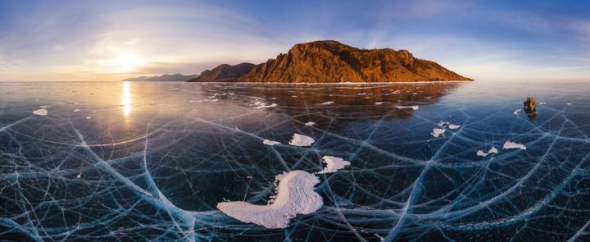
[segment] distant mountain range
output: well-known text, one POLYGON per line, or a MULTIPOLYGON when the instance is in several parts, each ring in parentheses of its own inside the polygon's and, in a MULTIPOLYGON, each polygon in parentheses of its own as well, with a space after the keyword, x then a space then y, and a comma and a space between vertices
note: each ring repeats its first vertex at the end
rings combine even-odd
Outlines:
POLYGON ((250 63, 240 63, 242 64, 233 65, 223 64, 218 66, 211 70, 205 70, 197 77, 187 81, 194 82, 231 82, 235 81, 240 77, 246 74, 252 70, 256 66, 250 63))
POLYGON ((164 74, 166 75, 158 76, 143 76, 135 78, 131 78, 123 80, 124 81, 129 81, 134 82, 132 81, 149 82, 182 82, 190 80, 195 78, 199 76, 197 75, 191 75, 171 74, 164 74))
POLYGON ((460 75, 443 67, 435 62, 416 58, 407 50, 394 50, 389 48, 379 49, 361 49, 349 46, 333 40, 326 40, 299 44, 294 45, 286 54, 280 54, 274 59, 270 59, 266 62, 256 65, 249 63, 243 63, 235 65, 222 64, 210 70, 203 71, 200 76, 187 79, 184 81, 197 82, 261 82, 284 83, 329 83, 352 82, 406 82, 429 81, 470 81, 471 79, 460 75))

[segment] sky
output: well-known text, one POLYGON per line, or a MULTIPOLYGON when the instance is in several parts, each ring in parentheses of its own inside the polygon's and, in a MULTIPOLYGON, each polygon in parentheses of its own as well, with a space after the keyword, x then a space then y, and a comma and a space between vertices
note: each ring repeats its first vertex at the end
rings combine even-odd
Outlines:
POLYGON ((58 0, 52 1, 0 0, 0 81, 118 81, 130 77, 158 75, 169 73, 195 74, 223 63, 234 64, 242 62, 260 63, 285 52, 296 43, 327 39, 331 39, 360 48, 380 48, 407 49, 418 58, 432 60, 460 74, 479 80, 499 81, 540 80, 590 80, 590 1, 557 0, 553 1, 459 1, 445 0, 389 1, 223 1, 198 1, 178 0, 164 1, 58 0))

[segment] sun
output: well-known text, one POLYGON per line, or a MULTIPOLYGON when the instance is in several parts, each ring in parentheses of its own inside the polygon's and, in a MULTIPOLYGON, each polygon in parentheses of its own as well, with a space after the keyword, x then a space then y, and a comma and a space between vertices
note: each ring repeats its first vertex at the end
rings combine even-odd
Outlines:
POLYGON ((138 67, 140 67, 145 61, 140 57, 134 54, 126 53, 122 54, 119 54, 107 62, 107 67, 112 68, 114 68, 116 72, 121 73, 128 73, 136 71, 138 67))

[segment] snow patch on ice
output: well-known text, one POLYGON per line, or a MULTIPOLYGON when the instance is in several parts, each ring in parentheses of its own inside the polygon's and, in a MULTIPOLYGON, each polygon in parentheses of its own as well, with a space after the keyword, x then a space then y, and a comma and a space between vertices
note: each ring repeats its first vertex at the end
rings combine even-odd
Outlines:
POLYGON ((448 126, 449 129, 454 130, 455 130, 461 127, 460 125, 450 124, 448 126))
POLYGON ((318 105, 330 105, 334 103, 333 101, 329 101, 325 102, 318 105))
POLYGON ((445 129, 435 128, 434 128, 431 134, 433 137, 438 138, 442 135, 444 138, 444 134, 446 130, 445 129))
POLYGON ((526 150, 526 146, 523 144, 513 142, 509 141, 506 141, 503 145, 503 149, 517 149, 526 150))
POLYGON ((303 135, 295 133, 292 138, 292 139, 289 143, 290 145, 297 146, 311 146, 315 141, 314 139, 308 136, 303 135))
POLYGON ((323 162, 327 164, 327 166, 321 171, 317 172, 317 174, 320 174, 333 173, 350 165, 350 162, 343 159, 339 157, 329 156, 323 156, 323 162))
POLYGON ((315 122, 310 121, 310 122, 305 123, 305 126, 311 126, 315 125, 315 122))
POLYGON ((278 104, 274 103, 273 103, 269 105, 261 104, 259 105, 261 106, 256 107, 256 109, 269 108, 278 106, 278 104))
POLYGON ((409 109, 418 110, 419 108, 419 106, 415 105, 413 106, 396 106, 396 108, 401 109, 409 109))
POLYGON ((72 111, 75 113, 80 111, 81 110, 77 108, 72 111))
POLYGON ((477 155, 483 157, 485 157, 489 155, 490 154, 498 154, 498 150, 494 147, 493 147, 487 152, 485 152, 481 150, 478 150, 477 155))
POLYGON ((513 113, 516 115, 517 115, 523 110, 521 109, 516 109, 513 113))
POLYGON ((276 196, 272 204, 268 205, 255 205, 245 202, 222 202, 217 205, 218 209, 225 214, 238 220, 247 223, 253 223, 271 229, 288 228, 290 219, 299 214, 310 214, 320 209, 323 204, 323 200, 321 196, 314 191, 314 186, 320 182, 317 177, 305 171, 295 170, 296 171, 286 172, 275 177, 278 187, 276 196))
POLYGON ((375 102, 375 105, 382 105, 384 103, 382 102, 375 102))
POLYGON ((271 146, 277 145, 281 144, 281 143, 277 141, 267 140, 269 139, 264 139, 263 142, 263 144, 271 146))
POLYGON ((33 114, 41 116, 46 116, 48 114, 48 110, 44 108, 43 108, 33 111, 33 114))

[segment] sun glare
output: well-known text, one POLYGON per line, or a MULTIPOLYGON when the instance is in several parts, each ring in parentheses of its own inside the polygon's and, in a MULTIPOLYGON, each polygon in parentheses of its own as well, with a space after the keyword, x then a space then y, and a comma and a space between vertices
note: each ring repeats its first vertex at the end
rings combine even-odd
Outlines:
POLYGON ((111 59, 111 60, 107 62, 107 66, 113 68, 119 73, 128 73, 136 71, 136 69, 144 63, 143 59, 137 55, 125 53, 126 54, 120 54, 111 59))

